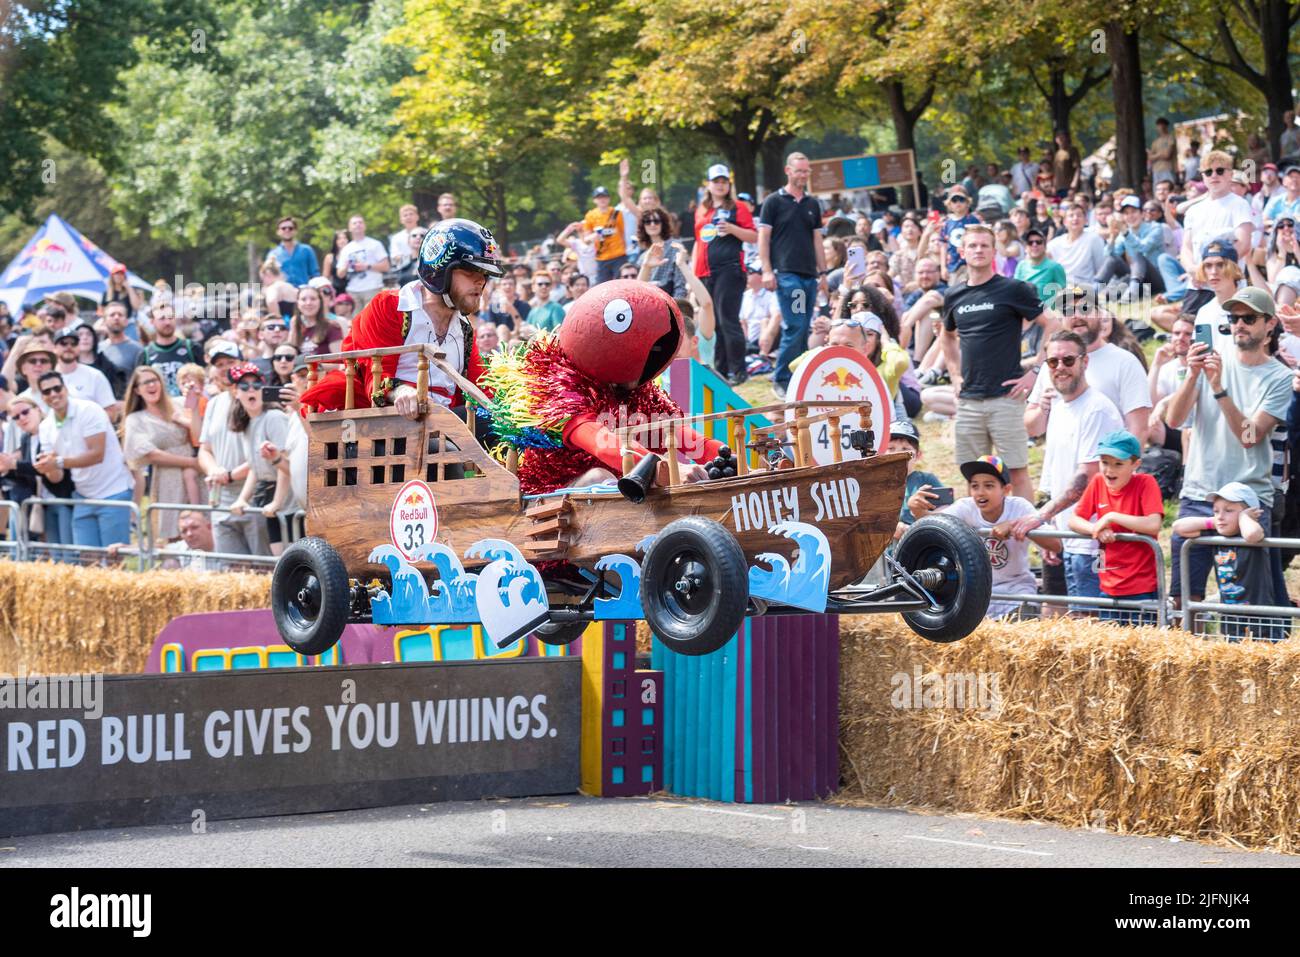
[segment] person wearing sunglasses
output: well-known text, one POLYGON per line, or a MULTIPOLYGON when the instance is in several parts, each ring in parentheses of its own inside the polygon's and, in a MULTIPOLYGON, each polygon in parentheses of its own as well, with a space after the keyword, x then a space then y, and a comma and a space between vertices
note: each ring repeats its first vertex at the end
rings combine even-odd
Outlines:
POLYGON ((279 263, 284 280, 296 287, 304 286, 313 278, 321 274, 315 251, 312 247, 297 241, 298 224, 293 216, 285 216, 276 224, 278 244, 269 251, 266 258, 273 258, 279 263))
MULTIPOLYGON (((1074 332, 1062 330, 1050 335, 1043 373, 1050 377, 1051 388, 1040 393, 1039 403, 1049 404, 1041 481, 1051 500, 1032 515, 1016 520, 1011 531, 1018 542, 1043 525, 1051 524, 1060 531, 1069 531, 1068 523, 1076 503, 1099 470, 1098 439, 1125 426, 1119 410, 1100 390, 1090 387, 1086 376, 1089 360, 1085 341, 1074 332)), ((1090 539, 1065 541, 1062 566, 1044 562, 1044 593, 1101 598, 1100 580, 1094 566, 1098 543, 1090 539)), ((1026 408, 1026 423, 1041 407, 1037 405, 1026 408)), ((1084 607, 1071 609, 1083 613, 1084 607)))
MULTIPOLYGON (((8 418, 0 432, 0 485, 6 500, 19 504, 29 498, 41 494, 44 485, 44 497, 71 497, 73 488, 70 476, 66 476, 61 487, 51 487, 35 468, 35 460, 40 450, 38 432, 44 414, 33 396, 19 395, 9 399, 8 418)), ((48 541, 52 543, 71 543, 71 508, 56 506, 47 509, 44 515, 48 541), (60 536, 60 528, 66 531, 66 536, 60 536)), ((9 522, 10 539, 18 538, 17 515, 11 515, 9 522)))
MULTIPOLYGON (((41 451, 34 465, 48 482, 57 483, 70 473, 74 486, 72 498, 80 500, 106 500, 128 502, 133 498, 134 479, 126 465, 118 437, 103 409, 92 401, 72 398, 61 374, 51 371, 39 376, 38 389, 51 410, 41 423, 39 432, 41 451)), ((130 541, 131 525, 130 510, 121 507, 78 504, 72 508, 72 541, 79 546, 105 547, 130 541)))
POLYGON ((653 206, 644 210, 638 225, 638 244, 643 251, 638 277, 642 281, 650 282, 663 289, 676 299, 686 298, 688 292, 685 278, 676 263, 676 254, 681 245, 673 240, 675 232, 671 215, 661 207, 653 206))
POLYGON ((965 264, 961 248, 961 239, 965 226, 979 224, 980 220, 972 213, 970 197, 962 186, 956 185, 948 189, 945 199, 947 214, 940 227, 940 235, 944 242, 946 251, 946 265, 949 282, 956 281, 950 277, 965 264))
MULTIPOLYGON (((1291 401, 1292 371, 1273 357, 1280 331, 1274 300, 1265 289, 1246 286, 1223 304, 1231 330, 1231 345, 1210 349, 1195 341, 1188 352, 1188 374, 1170 401, 1165 418, 1171 428, 1191 426, 1178 517, 1211 518, 1210 496, 1229 482, 1242 482, 1259 497, 1262 511, 1259 521, 1264 530, 1271 529, 1271 512, 1275 503, 1271 436, 1275 428, 1286 421, 1291 401)), ((1209 549, 1194 548, 1189 556, 1191 599, 1202 599, 1212 557, 1209 549)), ((1184 539, 1176 534, 1170 542, 1174 568, 1178 568, 1184 539)), ((1181 595, 1181 583, 1175 575, 1170 590, 1173 596, 1181 595)), ((1277 595, 1274 604, 1289 604, 1284 595, 1277 595)))
POLYGON ((283 343, 273 352, 270 362, 270 371, 266 381, 268 385, 276 386, 293 385, 292 374, 295 361, 299 355, 297 349, 288 343, 283 343))
POLYGON ((1017 264, 1013 279, 1030 283, 1037 290, 1040 301, 1045 305, 1053 301, 1068 284, 1064 267, 1047 255, 1047 237, 1042 230, 1035 227, 1029 229, 1024 235, 1024 255, 1017 264))
POLYGON ((409 229, 394 233, 390 243, 398 237, 404 237, 406 245, 403 264, 396 268, 396 282, 399 288, 408 283, 418 279, 419 250, 428 231, 418 223, 409 229))
POLYGON ((554 281, 550 272, 544 268, 537 268, 533 275, 531 285, 534 294, 529 303, 528 323, 543 331, 551 331, 559 327, 564 318, 564 307, 554 298, 554 281))
POLYGON ((281 511, 292 510, 292 494, 289 474, 278 469, 279 462, 270 460, 259 454, 264 442, 283 450, 289 439, 289 418, 281 409, 267 407, 263 398, 263 390, 267 383, 258 367, 249 362, 230 368, 229 377, 235 386, 235 401, 231 405, 227 426, 230 431, 245 436, 247 473, 238 496, 228 507, 234 521, 242 522, 250 543, 265 537, 271 554, 278 555, 283 551, 282 530, 277 516, 281 511), (251 510, 259 514, 245 516, 251 510))
POLYGON ((1206 194, 1187 209, 1184 219, 1184 238, 1180 260, 1190 273, 1200 261, 1199 253, 1204 245, 1213 239, 1226 239, 1233 242, 1239 262, 1247 256, 1252 246, 1254 219, 1249 202, 1232 191, 1233 158, 1222 150, 1213 150, 1206 155, 1201 164, 1200 172, 1207 189, 1206 194))

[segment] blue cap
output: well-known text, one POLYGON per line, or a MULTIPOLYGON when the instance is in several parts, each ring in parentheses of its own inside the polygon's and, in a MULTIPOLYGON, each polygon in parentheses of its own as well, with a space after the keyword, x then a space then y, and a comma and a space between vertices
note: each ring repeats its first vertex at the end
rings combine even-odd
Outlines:
POLYGON ((1219 238, 1208 241, 1203 246, 1201 252, 1201 259, 1217 257, 1234 262, 1238 261, 1237 251, 1231 240, 1219 238))
POLYGON ((1097 448, 1098 456, 1106 455, 1119 459, 1132 459, 1141 457, 1141 446, 1139 440, 1131 433, 1125 430, 1116 430, 1107 434, 1100 439, 1097 448))
POLYGON ((896 418, 891 421, 890 430, 890 438, 901 437, 909 440, 919 448, 920 436, 918 431, 915 426, 910 420, 903 418, 896 418))

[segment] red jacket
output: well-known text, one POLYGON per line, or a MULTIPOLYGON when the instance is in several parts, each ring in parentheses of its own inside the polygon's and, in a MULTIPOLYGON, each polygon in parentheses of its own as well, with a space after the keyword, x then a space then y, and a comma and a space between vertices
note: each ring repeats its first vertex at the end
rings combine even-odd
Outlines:
MULTIPOLYGON (((410 330, 410 312, 398 309, 399 292, 385 289, 377 294, 354 321, 348 336, 343 340, 340 352, 400 346, 405 344, 410 330)), ((388 393, 400 382, 395 378, 400 355, 389 355, 381 358, 382 377, 378 383, 373 381, 371 361, 358 360, 358 380, 354 385, 354 402, 358 408, 386 405, 388 393)), ((345 403, 346 381, 342 367, 336 367, 303 394, 301 402, 317 411, 342 409, 345 403)), ((474 332, 467 320, 458 317, 465 342, 465 360, 459 370, 464 377, 477 384, 485 368, 478 352, 474 332)), ((452 407, 462 406, 466 400, 458 387, 449 398, 452 407)))

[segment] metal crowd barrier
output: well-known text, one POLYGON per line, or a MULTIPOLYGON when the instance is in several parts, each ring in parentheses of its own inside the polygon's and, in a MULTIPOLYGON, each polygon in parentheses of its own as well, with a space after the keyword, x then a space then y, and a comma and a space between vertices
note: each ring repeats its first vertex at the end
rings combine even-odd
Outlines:
POLYGON ((24 546, 22 524, 22 514, 18 503, 6 499, 0 501, 0 509, 7 513, 0 521, 4 522, 3 531, 0 537, 0 555, 7 554, 13 560, 18 561, 25 560, 26 554, 24 546))
POLYGON ((1192 546, 1252 548, 1300 548, 1300 538, 1265 538, 1256 543, 1250 543, 1241 538, 1202 535, 1195 538, 1185 539, 1180 553, 1179 574, 1182 602, 1182 609, 1177 613, 1185 630, 1196 631, 1196 625, 1208 625, 1216 621, 1225 637, 1244 637, 1274 641, 1289 637, 1293 623, 1278 620, 1300 618, 1300 608, 1292 606, 1256 605, 1201 601, 1190 601, 1190 553, 1192 546))
MULTIPOLYGON (((1006 593, 994 591, 991 596, 992 600, 997 601, 1039 604, 1056 604, 1101 609, 1135 611, 1153 616, 1158 626, 1166 627, 1168 615, 1164 555, 1156 538, 1130 533, 1116 534, 1116 541, 1145 543, 1154 551, 1157 574, 1158 598, 1154 600, 1113 599, 1063 595, 1006 593)), ((1045 528, 1033 530, 1031 536, 1064 540, 1090 540, 1090 537, 1076 532, 1045 528)), ((984 529, 978 531, 982 538, 990 538, 990 530, 984 529)))
MULTIPOLYGON (((58 561, 73 559, 79 564, 94 564, 105 558, 118 560, 128 555, 139 559, 138 571, 156 567, 168 559, 175 559, 182 564, 214 564, 224 570, 271 570, 279 560, 276 556, 161 548, 155 540, 151 511, 201 512, 210 516, 214 513, 230 514, 228 508, 177 503, 153 503, 143 511, 132 501, 76 499, 43 499, 32 497, 20 504, 0 499, 0 508, 9 513, 5 518, 7 530, 16 526, 16 538, 0 538, 0 556, 17 561, 33 560, 43 557, 58 561), (32 509, 39 505, 75 506, 79 505, 100 506, 128 509, 132 516, 132 532, 130 541, 111 546, 94 546, 34 541, 28 531, 32 509)), ((289 543, 305 535, 305 511, 278 513, 283 542, 289 543)))
MULTIPOLYGON (((137 541, 141 539, 143 526, 139 507, 132 501, 90 499, 40 498, 32 496, 19 505, 19 517, 18 528, 21 553, 26 560, 33 560, 45 555, 56 561, 66 561, 69 556, 75 558, 77 564, 85 564, 87 558, 98 556, 113 557, 114 553, 110 546, 94 546, 34 541, 30 537, 29 529, 31 512, 36 506, 66 506, 75 508, 79 506, 118 508, 129 510, 131 516, 134 535, 137 541)), ((47 527, 50 516, 46 515, 47 527)))

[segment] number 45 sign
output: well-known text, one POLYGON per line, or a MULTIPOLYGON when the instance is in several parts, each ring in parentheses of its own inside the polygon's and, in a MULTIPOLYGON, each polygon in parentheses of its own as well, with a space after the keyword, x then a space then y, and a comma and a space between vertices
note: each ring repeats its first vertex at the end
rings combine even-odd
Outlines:
MULTIPOLYGON (((856 411, 845 414, 840 420, 840 435, 831 436, 829 422, 823 421, 811 426, 813 460, 818 465, 828 465, 834 462, 833 442, 839 441, 844 459, 861 458, 860 453, 852 449, 849 442, 849 432, 859 429, 872 429, 875 434, 875 447, 881 449, 888 445, 892 403, 886 384, 868 357, 855 349, 839 346, 819 348, 810 353, 793 373, 788 398, 793 401, 847 400, 870 403, 872 422, 862 424, 856 411)), ((823 411, 814 409, 810 413, 817 414, 823 411)))
POLYGON ((390 517, 390 535, 392 543, 408 561, 414 560, 414 553, 424 545, 434 542, 438 526, 438 518, 436 506, 432 492, 426 482, 414 480, 402 486, 393 504, 390 517))

